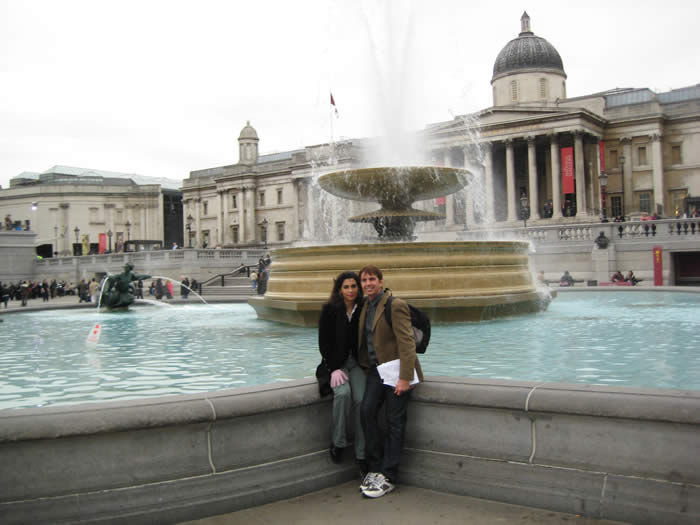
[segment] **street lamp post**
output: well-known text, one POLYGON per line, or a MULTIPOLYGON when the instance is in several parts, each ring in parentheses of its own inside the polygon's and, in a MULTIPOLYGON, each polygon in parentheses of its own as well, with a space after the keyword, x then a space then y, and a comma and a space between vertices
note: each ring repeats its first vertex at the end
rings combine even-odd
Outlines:
POLYGON ((191 231, 192 227, 192 223, 194 219, 191 215, 191 214, 187 216, 186 220, 187 222, 186 227, 188 234, 188 248, 192 248, 192 233, 191 231))
POLYGON ((262 229, 261 233, 262 239, 264 243, 264 249, 267 249, 267 226, 268 222, 266 218, 262 220, 262 229))
POLYGON ((108 230, 107 234, 109 241, 109 251, 111 254, 112 250, 112 237, 113 233, 110 228, 110 230, 108 230))
POLYGON ((520 196, 521 211, 520 209, 521 214, 521 218, 524 222, 524 228, 527 229, 527 219, 529 216, 529 201, 527 196, 524 194, 520 196))
POLYGON ((58 229, 59 229, 58 225, 55 225, 54 227, 55 237, 54 241, 55 239, 54 250, 53 248, 54 255, 58 255, 58 229))
POLYGON ((608 222, 606 211, 606 190, 608 179, 608 177, 605 171, 601 171, 599 177, 600 188, 601 198, 601 209, 602 213, 601 222, 605 223, 608 222))

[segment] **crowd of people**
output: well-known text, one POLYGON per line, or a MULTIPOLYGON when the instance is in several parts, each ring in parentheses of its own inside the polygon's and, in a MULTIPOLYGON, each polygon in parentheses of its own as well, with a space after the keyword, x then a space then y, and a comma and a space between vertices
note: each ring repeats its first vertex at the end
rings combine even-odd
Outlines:
POLYGON ((250 277, 253 290, 259 295, 265 295, 271 262, 270 254, 266 254, 265 256, 260 258, 257 266, 257 270, 250 272, 250 277))
MULTIPOLYGON (((21 280, 15 283, 0 282, 0 302, 8 309, 10 301, 20 301, 25 307, 29 300, 41 299, 43 303, 59 297, 72 296, 77 298, 79 303, 98 303, 102 281, 95 277, 89 280, 83 279, 77 284, 63 280, 43 280, 39 281, 21 280)), ((175 290, 172 281, 158 278, 152 281, 146 286, 149 295, 159 300, 164 299, 173 299, 175 290)), ((201 293, 201 284, 196 280, 182 277, 179 293, 183 299, 187 299, 191 292, 201 293)), ((135 297, 143 299, 144 282, 140 280, 134 285, 135 297)))

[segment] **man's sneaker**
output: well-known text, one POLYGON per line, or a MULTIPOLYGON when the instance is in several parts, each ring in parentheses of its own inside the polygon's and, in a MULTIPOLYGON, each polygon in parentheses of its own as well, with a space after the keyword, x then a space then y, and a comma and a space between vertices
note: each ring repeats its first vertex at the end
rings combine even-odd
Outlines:
POLYGON ((363 491, 369 488, 373 482, 375 478, 376 477, 380 475, 380 473, 374 472, 368 472, 365 476, 359 488, 360 491, 363 491))
POLYGON ((377 473, 369 487, 363 490, 363 495, 370 498, 378 498, 383 496, 388 493, 392 492, 395 488, 395 485, 390 482, 382 473, 377 473))

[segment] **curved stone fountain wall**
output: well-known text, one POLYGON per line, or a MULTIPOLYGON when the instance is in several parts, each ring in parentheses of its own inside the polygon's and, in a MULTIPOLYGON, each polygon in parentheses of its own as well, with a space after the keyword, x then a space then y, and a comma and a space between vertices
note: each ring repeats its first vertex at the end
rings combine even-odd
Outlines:
MULTIPOLYGON (((302 494, 352 479, 356 468, 350 459, 338 466, 331 463, 326 449, 330 440, 330 401, 319 399, 314 380, 301 380, 287 384, 129 402, 6 411, 0 412, 0 520, 3 524, 67 522, 145 524, 183 521, 228 512, 302 494)), ((665 523, 694 524, 700 522, 700 392, 545 384, 529 382, 431 378, 417 389, 412 403, 400 481, 420 487, 601 518, 644 524, 665 523)))
POLYGON ((461 241, 457 242, 423 242, 340 245, 282 249, 274 251, 270 277, 265 297, 250 297, 249 302, 260 318, 300 325, 313 326, 317 324, 321 306, 327 299, 335 277, 344 270, 359 270, 370 262, 383 270, 384 286, 390 288, 393 293, 427 312, 433 322, 479 321, 510 315, 540 311, 547 306, 549 298, 537 294, 528 265, 528 243, 523 241, 461 241))

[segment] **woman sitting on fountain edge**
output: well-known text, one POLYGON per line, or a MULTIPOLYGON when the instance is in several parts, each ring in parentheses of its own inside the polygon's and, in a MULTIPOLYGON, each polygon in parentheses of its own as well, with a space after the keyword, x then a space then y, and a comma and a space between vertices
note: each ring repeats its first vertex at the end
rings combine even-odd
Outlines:
POLYGON ((347 445, 346 431, 347 421, 351 420, 354 431, 354 441, 355 455, 362 477, 367 473, 367 465, 365 459, 365 442, 361 421, 360 408, 365 391, 366 377, 357 360, 358 323, 362 300, 362 291, 359 277, 355 272, 347 271, 340 274, 335 280, 328 302, 323 306, 319 322, 319 348, 324 361, 331 373, 331 386, 333 390, 332 427, 332 441, 330 447, 330 455, 333 462, 341 462, 343 450, 347 445))

